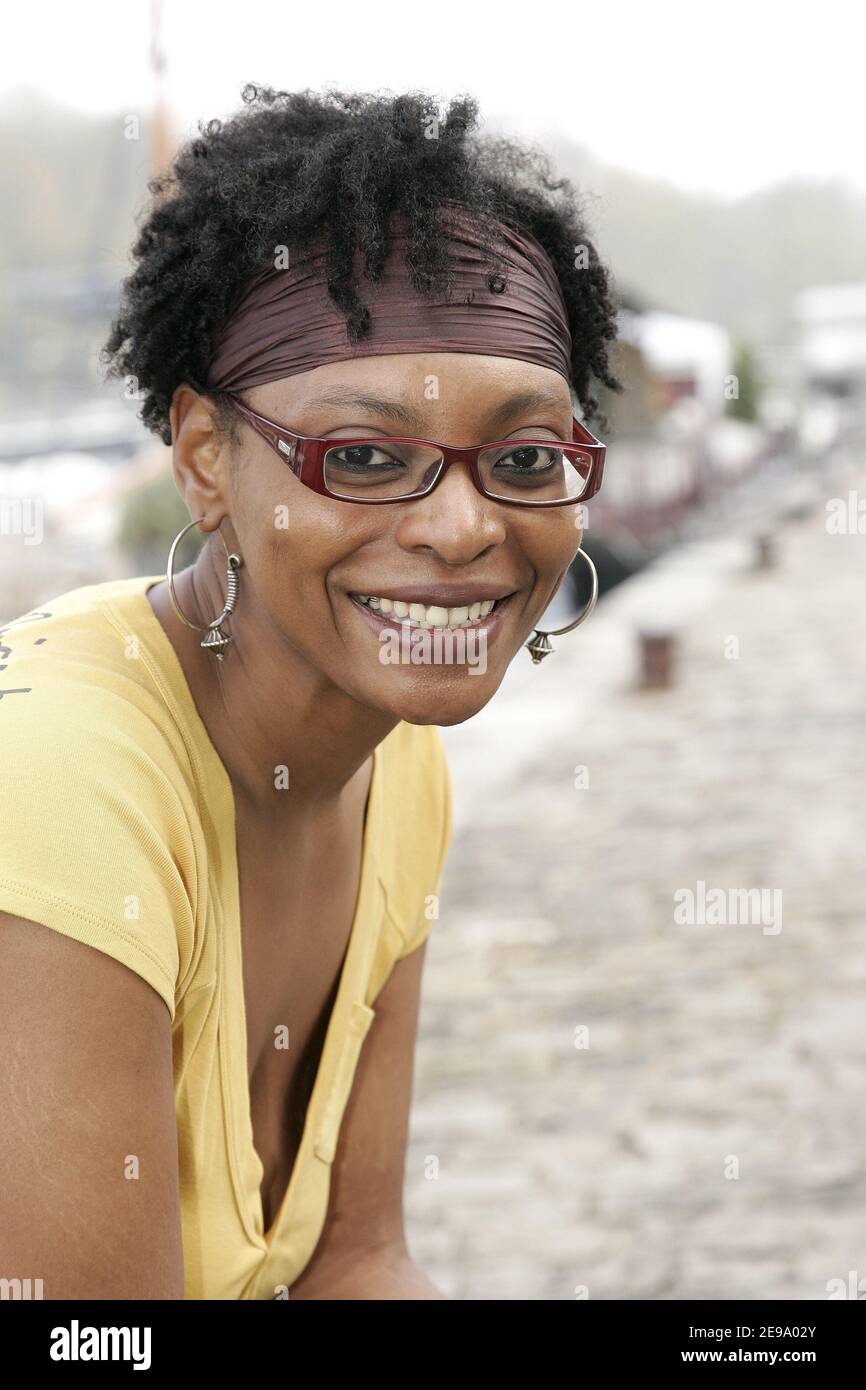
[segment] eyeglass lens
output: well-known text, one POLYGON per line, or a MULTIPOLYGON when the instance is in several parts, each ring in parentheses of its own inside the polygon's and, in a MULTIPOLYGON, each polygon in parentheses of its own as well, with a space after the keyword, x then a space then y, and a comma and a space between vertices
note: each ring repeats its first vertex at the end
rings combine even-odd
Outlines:
MULTIPOLYGON (((577 446, 571 448, 552 441, 516 441, 513 445, 502 446, 480 453, 478 463, 482 483, 489 494, 510 501, 521 501, 529 504, 566 499, 579 500, 587 488, 591 471, 592 457, 577 446)), ((337 445, 326 452, 324 464, 325 484, 330 492, 339 496, 383 500, 428 491, 440 473, 443 461, 441 450, 428 446, 383 440, 351 445, 337 445)))

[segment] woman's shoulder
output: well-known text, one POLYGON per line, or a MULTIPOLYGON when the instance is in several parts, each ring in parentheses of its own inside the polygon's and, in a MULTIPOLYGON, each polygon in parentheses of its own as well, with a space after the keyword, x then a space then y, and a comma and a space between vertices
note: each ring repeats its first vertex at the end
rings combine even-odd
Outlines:
POLYGON ((136 750, 145 752, 167 772, 186 763, 183 736, 160 689, 162 682, 155 668, 150 623, 157 623, 145 595, 145 588, 159 577, 138 577, 79 587, 48 599, 29 611, 0 624, 0 739, 7 749, 23 743, 34 754, 39 746, 52 748, 70 738, 95 740, 107 750, 112 746, 132 756, 136 750))
POLYGON ((133 644, 123 642, 115 616, 127 612, 130 598, 145 602, 145 584, 154 581, 137 578, 110 581, 79 587, 46 599, 25 612, 0 621, 0 682, 4 695, 12 693, 8 688, 13 680, 15 693, 30 693, 42 683, 77 682, 83 685, 100 671, 115 672, 123 670, 122 662, 130 660, 133 644))
POLYGON ((68 591, 0 626, 0 742, 7 815, 0 843, 0 909, 44 924, 105 950, 146 977, 162 995, 173 1015, 176 986, 192 948, 203 846, 183 738, 151 677, 134 598, 144 582, 125 580, 68 591))

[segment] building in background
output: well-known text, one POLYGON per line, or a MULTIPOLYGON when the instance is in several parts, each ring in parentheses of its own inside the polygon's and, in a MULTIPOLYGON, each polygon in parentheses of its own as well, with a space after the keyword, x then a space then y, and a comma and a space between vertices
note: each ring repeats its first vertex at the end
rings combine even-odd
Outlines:
POLYGON ((645 313, 624 315, 624 331, 639 348, 653 377, 660 411, 668 410, 680 399, 689 398, 700 402, 708 417, 719 417, 725 409, 725 379, 731 369, 732 347, 730 334, 720 324, 663 312, 650 311, 645 313))
POLYGON ((866 424, 866 281, 854 283, 811 287, 798 293, 793 300, 792 315, 796 345, 796 399, 800 441, 806 452, 819 452, 829 447, 847 431, 856 430, 862 435, 866 424))

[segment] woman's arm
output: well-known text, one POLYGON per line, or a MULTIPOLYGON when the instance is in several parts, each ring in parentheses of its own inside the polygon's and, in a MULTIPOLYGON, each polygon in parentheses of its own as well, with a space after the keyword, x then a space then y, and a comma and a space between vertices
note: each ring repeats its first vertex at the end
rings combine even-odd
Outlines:
POLYGON ((442 1299, 447 1298, 414 1264, 405 1245, 403 1213, 403 1186, 425 941, 396 963, 375 1001, 376 1017, 365 1040, 343 1117, 332 1169, 328 1215, 312 1259, 289 1289, 289 1299, 442 1299))
POLYGON ((442 1300, 447 1298, 412 1261, 407 1250, 386 1247, 380 1250, 364 1250, 354 1253, 347 1251, 343 1257, 333 1254, 328 1263, 311 1272, 309 1266, 290 1290, 290 1299, 357 1300, 442 1300))
POLYGON ((37 923, 0 911, 0 1144, 0 1278, 41 1280, 44 1299, 182 1299, 184 1286, 179 1201, 177 1134, 173 1090, 171 1018, 164 1002, 145 980, 107 954, 37 923))

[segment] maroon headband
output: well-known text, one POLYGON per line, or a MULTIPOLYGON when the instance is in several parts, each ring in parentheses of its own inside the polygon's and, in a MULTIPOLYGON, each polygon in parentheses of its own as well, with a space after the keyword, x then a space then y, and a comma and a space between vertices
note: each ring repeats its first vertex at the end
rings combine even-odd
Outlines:
MULTIPOLYGON (((405 261, 406 246, 402 215, 393 233, 386 263, 377 285, 365 279, 361 296, 371 311, 371 334, 357 343, 348 342, 346 319, 327 293, 326 249, 288 255, 289 268, 266 267, 247 281, 216 338, 208 369, 208 388, 235 392, 342 360, 393 353, 462 352, 522 359, 557 371, 571 384, 571 336, 560 282, 546 252, 534 238, 490 217, 496 254, 502 258, 506 285, 500 294, 490 289, 487 277, 498 272, 484 258, 485 244, 460 205, 449 201, 448 232, 453 278, 452 289, 434 297, 421 296, 411 285, 405 261)), ((353 258, 358 285, 363 271, 362 252, 356 247, 353 258)))

